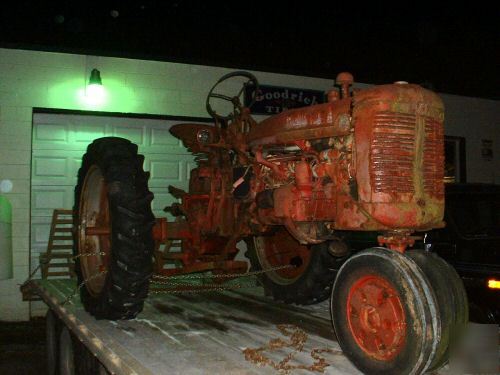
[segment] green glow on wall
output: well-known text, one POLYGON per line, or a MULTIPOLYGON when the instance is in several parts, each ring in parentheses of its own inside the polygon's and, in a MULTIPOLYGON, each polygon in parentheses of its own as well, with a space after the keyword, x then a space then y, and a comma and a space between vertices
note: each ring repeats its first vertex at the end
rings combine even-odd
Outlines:
POLYGON ((83 95, 81 99, 84 103, 91 107, 99 108, 105 105, 107 101, 108 97, 108 93, 105 87, 101 84, 94 84, 96 83, 87 85, 86 90, 84 90, 83 95))
POLYGON ((138 103, 136 97, 132 88, 123 85, 123 82, 110 78, 106 78, 106 85, 100 85, 101 89, 97 88, 95 93, 93 90, 95 85, 89 85, 81 79, 69 79, 57 84, 50 86, 48 92, 48 103, 51 108, 106 111, 119 112, 130 112, 143 111, 138 107, 138 103))

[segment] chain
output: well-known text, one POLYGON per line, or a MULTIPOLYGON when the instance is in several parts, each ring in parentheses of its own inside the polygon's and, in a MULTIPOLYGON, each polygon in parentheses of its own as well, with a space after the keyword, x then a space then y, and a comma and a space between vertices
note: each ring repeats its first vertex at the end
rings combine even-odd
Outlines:
MULTIPOLYGON (((290 364, 297 354, 303 352, 304 346, 308 337, 305 331, 293 325, 282 324, 277 326, 278 330, 285 336, 290 338, 289 343, 280 338, 271 339, 267 345, 257 348, 247 348, 243 350, 246 360, 254 363, 260 366, 267 365, 272 367, 279 371, 280 374, 289 374, 293 370, 305 370, 313 372, 324 372, 326 367, 330 365, 321 354, 328 353, 335 355, 341 354, 341 351, 328 348, 313 348, 310 352, 310 356, 314 361, 312 365, 294 364, 290 364), (290 348, 293 350, 285 356, 284 359, 278 362, 271 359, 264 354, 265 351, 271 352, 285 348, 290 348)), ((221 286, 217 284, 204 284, 199 288, 190 284, 176 283, 171 281, 167 282, 152 281, 152 283, 163 285, 169 285, 179 287, 194 287, 195 289, 182 290, 176 289, 167 290, 153 289, 148 292, 151 294, 161 294, 165 293, 174 294, 185 294, 221 292, 230 289, 239 289, 246 286, 240 284, 221 286)), ((60 304, 63 306, 72 300, 75 296, 86 283, 107 273, 106 270, 93 275, 82 281, 66 299, 60 304)), ((261 274, 266 272, 293 267, 288 265, 286 266, 275 267, 264 270, 249 272, 245 274, 238 275, 238 277, 261 274)), ((82 254, 78 256, 104 255, 101 253, 95 253, 93 254, 82 254)), ((234 277, 234 275, 213 275, 223 277, 234 277)), ((189 277, 201 279, 202 277, 189 277)), ((170 277, 161 277, 166 279, 170 277)))
MULTIPOLYGON (((155 290, 153 289, 149 291, 149 294, 162 294, 166 293, 171 294, 179 294, 220 292, 231 289, 239 289, 245 287, 239 284, 233 285, 229 285, 221 286, 217 284, 206 284, 202 285, 203 289, 196 289, 196 287, 191 284, 174 283, 164 282, 155 282, 155 283, 164 285, 168 285, 176 287, 187 287, 191 288, 195 287, 195 289, 182 290, 176 289, 159 289, 155 290)), ((74 298, 74 297, 85 284, 90 281, 102 275, 107 273, 107 271, 102 271, 89 277, 80 283, 74 290, 60 305, 63 306, 74 298)))
MULTIPOLYGON (((314 361, 313 365, 292 364, 290 363, 298 353, 302 352, 308 337, 306 333, 301 329, 293 325, 282 324, 277 326, 278 330, 285 336, 290 337, 290 343, 280 338, 270 340, 267 345, 257 348, 247 348, 243 350, 246 360, 254 363, 260 366, 264 365, 268 365, 276 369, 282 374, 289 374, 293 370, 307 370, 313 372, 324 372, 326 367, 330 365, 321 354, 326 353, 337 355, 342 353, 341 351, 328 348, 313 348, 310 352, 310 356, 314 361), (266 351, 271 352, 288 347, 294 349, 284 357, 284 359, 278 362, 272 360, 262 353, 266 351)), ((246 287, 250 287, 250 285, 233 284, 234 285, 204 284, 198 286, 190 284, 175 282, 175 279, 194 279, 248 277, 288 268, 295 267, 291 265, 285 265, 257 271, 248 272, 243 274, 202 275, 192 275, 166 276, 154 275, 154 277, 170 281, 159 281, 151 280, 151 283, 176 287, 182 287, 195 288, 186 290, 172 289, 151 289, 148 294, 193 294, 203 293, 222 292, 230 289, 234 290, 246 287)), ((63 306, 70 302, 86 283, 107 273, 106 269, 93 275, 82 281, 73 291, 60 305, 63 306)), ((90 256, 99 255, 106 255, 102 252, 97 253, 86 253, 71 257, 74 259, 90 256)), ((28 280, 36 273, 41 266, 41 263, 31 274, 28 280)))
POLYGON ((301 329, 294 325, 288 324, 281 324, 276 326, 281 334, 289 338, 289 343, 280 338, 271 339, 268 344, 258 348, 247 348, 243 350, 246 360, 251 362, 259 366, 267 365, 272 367, 277 370, 282 374, 289 374, 293 370, 305 370, 313 372, 319 372, 323 373, 330 364, 319 354, 328 353, 335 355, 339 355, 343 353, 339 350, 327 348, 312 348, 310 355, 314 361, 312 365, 292 364, 291 362, 297 354, 303 352, 304 346, 308 338, 307 334, 301 329), (264 354, 265 351, 270 352, 280 350, 286 348, 293 349, 279 362, 273 360, 264 354))
MULTIPOLYGON (((221 292, 227 290, 232 290, 251 287, 256 285, 247 285, 235 284, 231 285, 209 284, 203 284, 200 286, 175 281, 181 281, 188 280, 238 278, 253 276, 270 272, 295 267, 292 265, 283 265, 257 271, 253 271, 241 274, 200 275, 196 274, 188 275, 179 275, 171 276, 153 275, 154 278, 166 281, 150 280, 150 283, 156 285, 165 285, 171 287, 164 289, 150 289, 149 294, 158 294, 165 293, 172 294, 221 292), (181 290, 176 288, 184 288, 193 288, 191 289, 181 290)), ((74 290, 61 304, 63 306, 74 298, 74 297, 86 283, 108 272, 106 270, 90 276, 79 284, 74 290)), ((82 253, 71 258, 74 259, 91 256, 106 255, 104 252, 98 252, 96 253, 82 253)), ((29 279, 25 282, 26 284, 41 266, 41 263, 32 273, 29 279)))
POLYGON ((206 279, 229 278, 236 278, 253 276, 279 270, 296 267, 292 265, 284 265, 282 266, 278 266, 262 270, 249 272, 240 274, 231 274, 209 275, 198 275, 200 274, 183 275, 165 276, 157 274, 153 275, 153 278, 168 280, 175 279, 206 279))
MULTIPOLYGON (((39 262, 38 266, 32 271, 28 277, 21 285, 21 287, 26 286, 33 278, 33 277, 41 267, 50 262, 50 258, 47 259, 39 262)), ((106 255, 106 253, 102 252, 99 252, 95 253, 85 253, 70 257, 70 259, 76 260, 78 258, 83 257, 87 257, 101 255, 106 255)))
MULTIPOLYGON (((228 290, 234 290, 249 287, 253 287, 256 285, 246 285, 236 284, 232 285, 206 284, 201 285, 201 288, 195 285, 179 282, 175 280, 201 279, 212 278, 230 278, 239 277, 237 278, 252 276, 277 270, 295 267, 291 265, 285 265, 258 271, 254 271, 243 274, 237 274, 209 275, 195 275, 171 276, 171 277, 156 275, 154 276, 167 281, 150 280, 150 283, 157 285, 166 285, 172 288, 162 289, 153 289, 148 292, 151 294, 188 294, 201 293, 222 292, 228 290), (193 288, 185 290, 173 289, 180 287, 193 288)), ((74 298, 74 297, 86 283, 106 273, 108 271, 102 271, 93 275, 92 275, 80 283, 74 290, 61 304, 63 306, 74 298)), ((78 255, 72 258, 96 255, 106 255, 102 253, 87 253, 78 255)))
POLYGON ((150 293, 157 294, 163 293, 174 294, 190 293, 192 294, 197 293, 220 292, 228 290, 233 290, 237 289, 255 287, 255 285, 247 285, 235 284, 231 285, 209 284, 202 284, 200 289, 197 285, 175 282, 178 280, 182 281, 195 280, 215 279, 234 278, 239 278, 248 277, 288 268, 295 267, 292 265, 285 265, 283 266, 278 266, 266 269, 265 270, 253 271, 241 274, 202 275, 196 274, 186 275, 164 276, 155 274, 150 282, 153 285, 157 284, 160 285, 166 285, 172 288, 150 291, 150 293), (176 287, 182 287, 193 288, 186 290, 173 289, 176 287), (161 280, 154 280, 154 278, 159 279, 161 280))
MULTIPOLYGON (((81 282, 75 289, 61 304, 61 306, 63 306, 74 298, 74 297, 87 282, 107 273, 107 271, 105 270, 90 276, 86 279, 81 282)), ((82 253, 72 257, 70 258, 74 260, 84 257, 97 256, 103 256, 107 254, 104 252, 97 252, 95 253, 82 253)))
MULTIPOLYGON (((222 292, 228 290, 234 290, 246 287, 239 284, 234 284, 236 285, 231 285, 212 287, 200 289, 189 289, 185 290, 171 289, 165 289, 161 290, 161 289, 156 290, 154 289, 149 291, 150 294, 194 294, 203 293, 222 292)), ((187 287, 193 287, 193 285, 188 284, 187 287)))
POLYGON ((21 285, 21 287, 26 285, 27 284, 31 281, 33 277, 36 273, 42 266, 42 265, 46 263, 47 262, 40 262, 38 266, 32 271, 28 277, 21 285))
POLYGON ((99 272, 96 274, 90 276, 86 279, 81 282, 74 290, 61 304, 61 306, 63 306, 67 303, 74 298, 74 297, 85 284, 90 281, 107 273, 107 269, 103 271, 99 272))
MULTIPOLYGON (((187 284, 189 283, 183 283, 164 281, 154 281, 152 280, 149 282, 155 285, 163 285, 179 287, 195 287, 199 285, 187 284)), ((222 286, 219 284, 201 284, 200 286, 206 287, 209 288, 218 288, 222 286)))

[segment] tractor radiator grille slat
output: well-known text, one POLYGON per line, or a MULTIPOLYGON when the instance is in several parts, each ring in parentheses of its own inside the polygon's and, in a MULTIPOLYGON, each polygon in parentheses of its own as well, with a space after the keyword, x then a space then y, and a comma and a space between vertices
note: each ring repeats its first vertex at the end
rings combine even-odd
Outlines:
POLYGON ((440 199, 444 199, 444 186, 443 182, 444 174, 444 137, 443 128, 439 122, 430 118, 426 118, 425 123, 424 161, 424 169, 423 173, 424 181, 424 191, 430 195, 440 199))
POLYGON ((371 184, 374 192, 378 193, 382 192, 393 193, 414 193, 413 172, 413 167, 415 151, 415 125, 416 119, 414 115, 388 112, 380 112, 375 115, 375 119, 371 149, 370 168, 371 184))
MULTIPOLYGON (((415 157, 415 144, 417 120, 416 115, 391 112, 380 112, 375 115, 375 119, 371 144, 370 171, 371 185, 375 193, 415 193, 414 169, 415 157)), ((437 198, 444 198, 443 176, 444 172, 444 141, 443 128, 439 121, 424 117, 424 128, 425 136, 423 146, 424 155, 422 176, 424 192, 437 198)))

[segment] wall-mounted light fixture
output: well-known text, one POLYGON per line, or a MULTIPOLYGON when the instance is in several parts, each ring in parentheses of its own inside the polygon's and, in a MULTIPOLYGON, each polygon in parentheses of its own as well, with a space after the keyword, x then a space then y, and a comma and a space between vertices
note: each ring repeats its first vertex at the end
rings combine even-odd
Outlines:
POLYGON ((92 68, 91 74, 89 80, 89 85, 102 85, 102 80, 100 75, 100 71, 94 68, 93 70, 92 68))
POLYGON ((102 82, 101 76, 99 70, 94 68, 91 72, 90 76, 86 90, 86 95, 88 103, 94 105, 102 105, 106 98, 106 93, 104 88, 102 82))

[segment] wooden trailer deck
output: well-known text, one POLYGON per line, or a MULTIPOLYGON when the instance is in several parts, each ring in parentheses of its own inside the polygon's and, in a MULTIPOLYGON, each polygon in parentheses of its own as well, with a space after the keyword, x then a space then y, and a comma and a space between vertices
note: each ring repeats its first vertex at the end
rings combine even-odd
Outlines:
POLYGON ((266 362, 278 364, 293 352, 292 358, 281 367, 284 373, 288 370, 292 373, 358 374, 359 373, 341 352, 331 328, 327 301, 317 305, 304 308, 278 303, 264 296, 259 287, 242 291, 231 291, 191 294, 156 294, 147 299, 144 310, 135 320, 119 321, 96 320, 83 310, 78 295, 61 307, 61 303, 74 291, 76 284, 73 280, 56 280, 35 280, 31 282, 34 290, 65 323, 71 330, 98 358, 111 373, 122 374, 277 374, 278 370, 266 362), (268 350, 273 345, 283 347, 268 350))
MULTIPOLYGON (((31 280, 31 290, 40 297, 64 322, 74 335, 79 338, 111 373, 116 374, 296 374, 356 374, 360 373, 341 352, 331 326, 328 301, 312 306, 301 307, 276 302, 264 296, 261 287, 248 288, 239 290, 191 294, 154 294, 147 299, 144 310, 136 319, 125 321, 96 320, 84 311, 77 294, 68 303, 62 304, 74 291, 77 284, 74 280, 31 280)), ((439 374, 450 373, 447 365, 439 374)))

